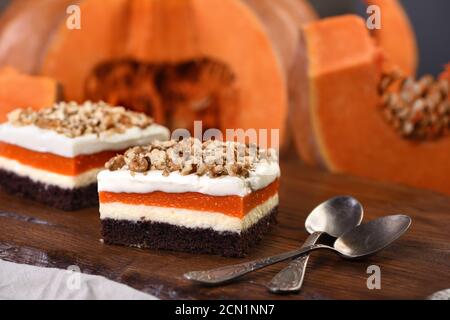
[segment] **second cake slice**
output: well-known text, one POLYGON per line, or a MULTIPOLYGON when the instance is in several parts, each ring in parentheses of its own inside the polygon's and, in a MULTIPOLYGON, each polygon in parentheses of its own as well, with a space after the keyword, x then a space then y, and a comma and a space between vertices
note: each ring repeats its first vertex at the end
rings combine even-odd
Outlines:
POLYGON ((146 144, 156 139, 167 140, 169 136, 168 128, 153 123, 152 118, 140 113, 128 111, 121 107, 113 107, 104 103, 95 103, 87 102, 81 105, 73 103, 60 103, 48 108, 37 111, 29 109, 18 109, 9 114, 9 121, 0 125, 0 185, 7 191, 27 197, 64 210, 74 210, 98 204, 97 183, 97 173, 101 170, 108 159, 134 145, 146 144))

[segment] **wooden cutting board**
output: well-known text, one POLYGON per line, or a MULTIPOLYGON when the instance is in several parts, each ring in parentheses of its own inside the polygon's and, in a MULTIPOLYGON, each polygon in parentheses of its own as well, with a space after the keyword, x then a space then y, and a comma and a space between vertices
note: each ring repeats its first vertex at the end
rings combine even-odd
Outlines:
POLYGON ((163 251, 154 251, 105 245, 100 242, 98 209, 94 208, 76 212, 63 212, 23 199, 0 192, 0 259, 15 262, 47 267, 65 268, 75 264, 85 273, 101 275, 162 298, 174 299, 373 299, 424 298, 436 291, 450 287, 450 197, 420 190, 341 175, 334 175, 304 166, 292 161, 282 163, 279 223, 264 239, 247 258, 253 259, 297 248, 307 236, 304 226, 304 221, 309 212, 319 203, 334 195, 347 194, 357 197, 365 207, 365 221, 384 215, 402 213, 410 215, 414 221, 408 232, 391 246, 376 255, 364 260, 352 261, 344 260, 330 252, 317 251, 312 254, 302 291, 298 294, 280 296, 269 293, 264 286, 286 263, 281 263, 246 276, 239 281, 220 287, 201 287, 183 279, 182 274, 188 271, 218 267, 226 264, 242 262, 246 259, 241 259, 163 251), (381 273, 381 289, 368 290, 367 285, 367 268, 372 265, 380 266, 381 273))

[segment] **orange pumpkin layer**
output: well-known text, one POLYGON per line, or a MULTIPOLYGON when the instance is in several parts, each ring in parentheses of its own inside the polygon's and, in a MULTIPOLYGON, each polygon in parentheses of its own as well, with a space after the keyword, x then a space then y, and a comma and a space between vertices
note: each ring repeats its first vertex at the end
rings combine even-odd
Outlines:
POLYGON ((119 151, 105 151, 88 155, 80 155, 73 158, 69 158, 49 153, 43 153, 34 151, 10 144, 2 142, 0 142, 0 156, 17 161, 23 164, 34 168, 68 176, 75 176, 95 168, 102 168, 107 160, 121 152, 119 151))
POLYGON ((195 192, 177 193, 167 193, 158 191, 144 194, 134 193, 123 193, 99 192, 99 197, 100 203, 108 203, 117 202, 135 205, 143 205, 165 207, 178 208, 201 211, 218 212, 231 216, 242 218, 251 210, 257 206, 263 203, 276 194, 278 190, 279 183, 277 179, 265 188, 254 192, 244 197, 236 196, 213 196, 195 192))

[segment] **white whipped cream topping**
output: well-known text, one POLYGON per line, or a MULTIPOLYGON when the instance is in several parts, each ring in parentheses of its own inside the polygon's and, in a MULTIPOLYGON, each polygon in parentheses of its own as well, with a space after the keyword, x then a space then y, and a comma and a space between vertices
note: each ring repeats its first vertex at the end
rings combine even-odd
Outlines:
POLYGON ((92 154, 108 150, 117 151, 126 149, 131 146, 147 144, 155 140, 168 140, 170 134, 168 129, 158 124, 154 124, 144 129, 134 127, 129 129, 123 133, 111 134, 101 134, 98 136, 95 134, 89 134, 73 138, 70 138, 53 130, 43 129, 33 125, 18 127, 8 123, 0 124, 0 141, 19 146, 23 148, 43 153, 50 153, 65 157, 71 158, 85 154, 92 154))
POLYGON ((140 221, 142 217, 144 221, 150 221, 170 224, 183 227, 192 228, 212 229, 219 232, 226 231, 240 233, 255 224, 262 218, 269 214, 274 207, 278 205, 278 195, 275 195, 263 203, 257 206, 247 213, 243 218, 233 217, 220 213, 174 208, 140 205, 133 205, 116 202, 110 203, 100 203, 100 218, 104 219, 108 218, 117 220, 140 221))
POLYGON ((156 191, 171 193, 196 192, 216 196, 220 196, 235 195, 243 197, 252 192, 266 187, 280 176, 280 168, 277 162, 273 161, 271 162, 259 162, 251 173, 248 178, 233 176, 223 176, 212 178, 206 175, 200 176, 193 174, 183 176, 178 171, 172 172, 167 176, 163 176, 162 171, 157 170, 144 173, 135 173, 132 175, 129 171, 124 169, 115 171, 103 170, 98 175, 98 191, 103 191, 117 193, 150 193, 156 191))
POLYGON ((83 187, 91 184, 96 183, 96 177, 101 168, 98 168, 87 171, 75 176, 69 176, 55 173, 39 169, 25 165, 15 160, 2 157, 0 157, 0 169, 11 172, 23 177, 27 177, 33 181, 42 183, 44 184, 57 186, 64 189, 69 189, 83 187))

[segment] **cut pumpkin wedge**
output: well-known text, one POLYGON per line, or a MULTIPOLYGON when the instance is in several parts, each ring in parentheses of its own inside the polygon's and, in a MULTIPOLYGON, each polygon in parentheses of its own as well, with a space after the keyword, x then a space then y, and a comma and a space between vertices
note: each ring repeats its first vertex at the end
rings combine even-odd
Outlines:
POLYGON ((32 76, 20 73, 14 69, 9 67, 4 68, 0 69, 0 122, 3 122, 7 120, 7 114, 11 111, 17 108, 25 108, 30 107, 36 109, 38 109, 50 106, 58 100, 58 87, 57 82, 50 78, 41 76, 32 76))
POLYGON ((295 119, 301 119, 308 126, 298 127, 296 141, 304 159, 311 164, 321 164, 335 172, 344 172, 380 180, 396 182, 450 194, 450 185, 447 180, 450 173, 450 139, 446 137, 429 141, 413 141, 402 138, 384 119, 379 108, 380 99, 377 89, 377 85, 380 78, 380 51, 370 36, 363 20, 357 16, 347 15, 312 23, 304 28, 304 43, 307 57, 304 77, 307 81, 303 108, 293 110, 295 119), (342 41, 350 37, 351 41, 342 41))

